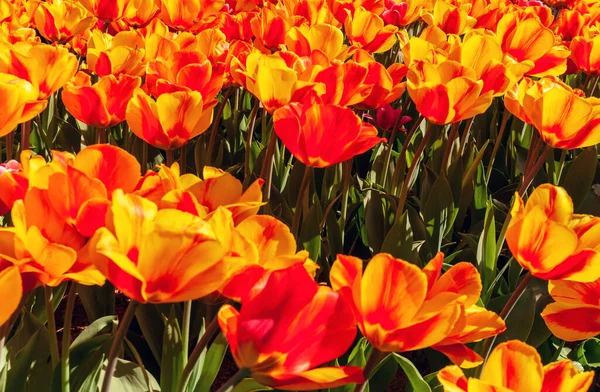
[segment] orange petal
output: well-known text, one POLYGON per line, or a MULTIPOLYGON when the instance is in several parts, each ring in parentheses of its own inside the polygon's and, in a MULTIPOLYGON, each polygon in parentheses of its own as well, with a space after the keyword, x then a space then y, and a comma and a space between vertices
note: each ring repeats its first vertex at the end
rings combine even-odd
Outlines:
POLYGON ((11 266, 2 270, 0 273, 0 295, 3 299, 0 303, 0 326, 5 324, 19 307, 23 293, 23 286, 21 276, 18 267, 11 266))
POLYGON ((546 365, 543 369, 544 373, 544 378, 541 392, 563 391, 566 392, 581 392, 588 391, 591 386, 594 379, 594 372, 590 371, 581 373, 577 370, 572 361, 568 360, 564 360, 546 365))
POLYGON ((600 334, 600 308, 595 306, 580 304, 552 303, 547 306, 541 314, 546 324, 553 334, 562 339, 568 341, 574 341, 583 340, 600 334))
POLYGON ((484 367, 481 376, 481 381, 500 387, 504 387, 516 392, 528 392, 541 390, 543 374, 541 359, 536 349, 522 342, 513 340, 500 344, 493 350, 484 367))

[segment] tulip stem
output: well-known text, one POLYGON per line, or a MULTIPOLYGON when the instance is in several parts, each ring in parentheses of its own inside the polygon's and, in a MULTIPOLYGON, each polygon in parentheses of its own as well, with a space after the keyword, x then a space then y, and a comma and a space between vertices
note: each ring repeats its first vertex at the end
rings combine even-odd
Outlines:
POLYGON ((433 134, 433 130, 434 124, 430 123, 415 153, 407 174, 402 185, 401 192, 399 198, 397 211, 394 219, 394 223, 398 222, 399 218, 403 213, 405 204, 408 194, 410 186, 411 179, 420 162, 423 152, 427 145, 429 140, 433 134))
POLYGON ((69 290, 65 312, 62 336, 61 368, 61 392, 70 392, 70 355, 69 350, 71 342, 71 329, 74 306, 77 294, 77 282, 72 282, 69 290))
POLYGON ((264 188, 263 200, 269 201, 271 192, 272 181, 273 165, 273 159, 275 151, 276 146, 277 136, 273 131, 271 133, 265 156, 264 155, 260 176, 265 181, 264 188))
POLYGON ((216 139, 217 132, 219 128, 220 122, 224 109, 233 90, 233 88, 229 88, 225 93, 222 101, 217 109, 217 113, 213 120, 213 126, 212 128, 208 146, 207 148, 205 162, 210 164, 212 160, 212 154, 214 146, 216 139))
POLYGON ((292 225, 292 233, 297 239, 299 230, 301 217, 302 213, 303 200, 305 197, 310 186, 310 182, 312 173, 312 167, 308 166, 305 169, 304 174, 299 191, 298 192, 293 218, 292 225))
POLYGON ((30 136, 32 123, 32 119, 21 124, 21 151, 28 150, 30 146, 29 143, 30 136))
POLYGON ((361 384, 357 384, 353 392, 363 392, 366 388, 372 375, 371 374, 378 364, 385 358, 386 354, 374 347, 373 347, 366 364, 363 370, 364 382, 361 384))
POLYGON ((189 351, 189 342, 190 328, 191 318, 192 302, 193 301, 189 300, 184 302, 183 308, 182 323, 182 355, 184 359, 184 362, 187 362, 189 351))
POLYGON ((14 132, 12 132, 7 135, 5 139, 6 143, 6 149, 5 147, 6 153, 6 161, 8 161, 12 159, 13 158, 14 132))
POLYGON ((165 150, 166 160, 166 165, 169 167, 171 167, 174 161, 174 150, 169 149, 171 150, 165 150))
POLYGON ((237 384, 239 384, 243 379, 247 377, 251 374, 249 370, 247 368, 243 368, 238 370, 238 372, 233 375, 217 392, 231 392, 237 384))
POLYGON ((383 175, 382 184, 385 190, 389 171, 389 167, 391 162, 391 158, 395 140, 399 125, 401 121, 403 111, 398 116, 396 120, 392 129, 388 143, 388 148, 385 159, 384 171, 383 175))
POLYGON ((411 141, 416 131, 419 127, 423 120, 423 116, 421 114, 411 128, 408 133, 399 155, 397 162, 395 166, 394 172, 390 189, 391 192, 394 193, 400 179, 400 172, 404 170, 404 166, 406 163, 406 152, 408 147, 411 143, 411 141))
POLYGON ((120 322, 109 352, 108 361, 102 386, 101 392, 109 392, 113 376, 116 369, 118 354, 123 344, 124 339, 131 323, 135 315, 135 310, 139 303, 132 300, 129 304, 121 321, 120 322))
POLYGON ((471 127, 474 121, 475 117, 472 117, 466 121, 465 129, 464 129, 460 144, 460 156, 463 156, 467 142, 468 136, 470 132, 471 127))
POLYGON ((244 172, 246 180, 250 179, 250 166, 251 148, 254 130, 256 120, 260 102, 257 98, 250 114, 247 132, 246 146, 244 166, 244 172))
POLYGON ((214 337, 219 330, 218 317, 215 317, 207 326, 205 331, 201 338, 198 341, 188 360, 186 365, 182 372, 181 376, 178 383, 177 391, 182 392, 186 390, 190 375, 202 353, 208 345, 209 341, 214 337))
POLYGON ((527 190, 533 181, 535 177, 545 162, 547 157, 549 153, 553 150, 551 146, 547 145, 546 146, 540 157, 537 160, 531 167, 531 169, 527 171, 524 175, 523 182, 519 190, 519 195, 522 196, 527 190))
POLYGON ((96 128, 96 144, 103 144, 107 143, 107 129, 105 128, 96 128))
POLYGON ((453 124, 449 134, 441 165, 440 173, 444 173, 447 169, 448 161, 451 154, 452 148, 460 126, 460 122, 458 121, 453 124))
POLYGON ((497 152, 501 144, 502 139, 507 125, 510 113, 508 110, 504 109, 504 111, 499 130, 495 140, 494 145, 488 165, 486 172, 486 184, 488 184, 490 179, 493 166, 497 152))
POLYGON ((341 238, 342 242, 342 246, 344 245, 345 233, 346 222, 348 206, 350 184, 351 180, 351 175, 352 169, 353 159, 347 161, 342 163, 343 187, 340 222, 341 238))
MULTIPOLYGON (((533 277, 531 273, 527 272, 503 308, 499 316, 501 319, 506 320, 523 294, 527 288, 533 277)), ((497 335, 484 340, 485 342, 481 352, 482 352, 484 360, 483 364, 480 367, 477 372, 479 377, 487 361, 492 349, 496 339, 497 335)))
POLYGON ((56 325, 54 313, 53 298, 53 291, 51 286, 44 286, 45 302, 45 307, 47 318, 47 324, 51 341, 50 342, 50 347, 52 366, 55 367, 59 362, 58 342, 57 337, 56 325))

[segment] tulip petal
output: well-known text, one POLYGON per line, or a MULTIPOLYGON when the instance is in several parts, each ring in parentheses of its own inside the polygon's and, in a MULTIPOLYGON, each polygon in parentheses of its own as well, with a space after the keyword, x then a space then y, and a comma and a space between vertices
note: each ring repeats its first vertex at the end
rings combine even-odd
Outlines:
POLYGON ((570 360, 564 360, 546 365, 543 369, 544 373, 544 380, 541 392, 551 392, 555 391, 568 392, 574 392, 587 391, 591 386, 594 379, 594 372, 590 371, 586 372, 579 372, 570 360))
POLYGON ((516 392, 528 392, 541 390, 543 374, 541 359, 535 348, 529 346, 522 342, 513 340, 500 344, 493 350, 486 363, 481 374, 481 381, 488 384, 509 389, 516 392))
POLYGON ((455 343, 457 344, 443 345, 439 345, 433 346, 434 349, 440 352, 448 357, 453 363, 462 368, 471 368, 475 367, 479 365, 483 362, 483 358, 478 354, 474 351, 469 348, 465 345, 461 343, 455 343))
POLYGON ((20 304, 23 293, 23 286, 21 276, 18 267, 11 266, 0 271, 0 297, 3 299, 0 302, 0 326, 4 325, 11 317, 18 308, 20 304))
POLYGON ((438 279, 433 285, 427 294, 427 298, 434 298, 442 293, 454 293, 457 297, 466 296, 463 301, 465 308, 473 305, 478 301, 482 289, 480 276, 474 265, 465 262, 461 262, 453 266, 438 279))
POLYGON ((277 389, 297 391, 300 390, 314 390, 328 388, 332 388, 352 383, 359 384, 363 382, 362 368, 354 366, 341 366, 339 367, 325 367, 313 369, 296 374, 292 376, 285 377, 280 377, 274 376, 272 380, 276 383, 277 389))
POLYGON ((559 338, 568 341, 578 341, 593 337, 600 333, 600 308, 595 306, 580 304, 550 303, 544 310, 541 315, 549 329, 559 338))
POLYGON ((463 372, 461 368, 457 366, 447 366, 439 371, 437 374, 437 377, 440 383, 443 387, 446 392, 468 392, 468 381, 463 372))

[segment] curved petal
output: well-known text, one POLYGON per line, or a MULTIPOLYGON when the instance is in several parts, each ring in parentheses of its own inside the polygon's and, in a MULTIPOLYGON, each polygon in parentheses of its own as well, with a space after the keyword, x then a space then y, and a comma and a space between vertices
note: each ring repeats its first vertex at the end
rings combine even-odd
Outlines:
POLYGON ((600 333, 600 307, 581 304, 552 303, 545 308, 541 315, 549 329, 559 338, 568 341, 577 341, 596 336, 600 333))
POLYGON ((481 381, 488 384, 509 389, 516 392, 528 392, 541 390, 543 374, 541 359, 536 349, 522 342, 513 340, 500 344, 493 350, 486 363, 481 374, 481 381))
MULTIPOLYGON (((266 384, 281 390, 290 390, 294 391, 303 390, 314 390, 335 387, 353 383, 358 384, 362 383, 364 379, 361 367, 351 366, 342 366, 340 367, 324 367, 310 370, 289 376, 273 376, 264 379, 266 384)), ((264 381, 261 377, 258 381, 264 381)))

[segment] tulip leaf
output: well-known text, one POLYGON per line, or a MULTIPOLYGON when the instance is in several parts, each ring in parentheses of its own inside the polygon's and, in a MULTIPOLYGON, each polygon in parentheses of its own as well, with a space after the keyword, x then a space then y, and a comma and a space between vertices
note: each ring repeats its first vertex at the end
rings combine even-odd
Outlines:
POLYGON ((317 200, 303 216, 304 216, 300 231, 299 240, 303 245, 303 249, 308 251, 311 259, 316 261, 320 257, 322 241, 320 230, 320 224, 323 214, 321 210, 320 204, 317 200))
POLYGON ((246 378, 239 383, 233 388, 232 392, 252 392, 265 391, 272 390, 272 388, 264 386, 256 381, 250 378, 246 378))
POLYGON ((210 346, 206 356, 201 375, 193 391, 196 392, 209 392, 216 378, 228 348, 228 343, 223 333, 220 333, 210 346))
MULTIPOLYGON (((189 379, 186 390, 188 391, 192 391, 194 387, 198 382, 205 362, 207 352, 207 348, 205 347, 195 364, 190 374, 189 379)), ((204 334, 206 329, 205 326, 205 319, 202 319, 202 324, 199 332, 198 339, 199 341, 204 334)))
POLYGON ((369 390, 374 392, 377 391, 385 391, 389 386, 394 379, 398 371, 398 363, 390 355, 385 359, 384 359, 378 368, 369 381, 369 390))
POLYGON ((581 151, 572 162, 562 182, 562 186, 566 189, 573 202, 575 209, 579 207, 593 184, 598 162, 598 157, 596 147, 592 146, 581 151))
POLYGON ((78 294, 86 313, 88 320, 93 321, 105 316, 111 315, 115 313, 115 291, 114 286, 107 281, 103 286, 92 286, 78 285, 78 294))
POLYGON ((441 250, 442 241, 448 225, 452 225, 451 219, 453 208, 453 203, 452 190, 444 174, 437 177, 437 179, 433 185, 424 205, 422 213, 425 222, 430 244, 431 252, 436 253, 441 250))
POLYGON ((161 367, 160 384, 162 392, 171 392, 176 390, 178 381, 185 365, 185 361, 181 331, 175 308, 173 305, 165 323, 165 327, 163 337, 163 341, 161 361, 161 367))
POLYGON ((365 200, 366 202, 364 212, 364 221, 366 230, 368 247, 375 253, 379 253, 384 241, 386 231, 384 209, 384 200, 378 191, 368 191, 365 200))
MULTIPOLYGON (((526 341, 531 331, 534 320, 536 307, 536 300, 532 290, 528 288, 525 290, 508 315, 505 320, 506 324, 506 331, 496 337, 495 342, 496 345, 509 340, 517 340, 526 341)), ((511 295, 504 296, 495 298, 490 301, 489 309, 499 313, 511 295)))
POLYGON ((392 354, 396 361, 402 368, 406 375, 412 387, 415 392, 431 392, 431 388, 428 384, 423 378, 413 363, 407 358, 395 353, 392 354))
POLYGON ((381 249, 381 253, 388 253, 397 258, 408 260, 412 260, 413 235, 408 216, 408 211, 405 211, 399 219, 397 223, 393 225, 385 237, 381 249))
MULTIPOLYGON (((149 377, 151 390, 148 392, 157 392, 162 390, 153 376, 148 373, 145 374, 144 370, 136 363, 120 359, 117 359, 116 367, 111 384, 111 391, 148 391, 148 385, 146 380, 146 376, 149 377)), ((100 379, 104 379, 104 371, 102 371, 100 379)))
POLYGON ((600 339, 593 337, 595 338, 590 338, 578 345, 576 352, 576 360, 584 366, 595 368, 600 367, 600 339))
POLYGON ((14 359, 10 361, 10 367, 7 373, 6 391, 22 392, 31 391, 31 392, 48 389, 50 377, 48 375, 52 374, 52 367, 50 361, 50 346, 49 331, 43 327, 36 331, 26 345, 20 350, 14 359))
POLYGON ((139 304, 135 311, 136 319, 139 325, 145 340, 150 348, 154 357, 155 357, 156 361, 160 361, 162 354, 162 339, 165 327, 156 305, 152 304, 139 304))
MULTIPOLYGON (((33 304, 30 310, 33 315, 38 320, 43 324, 46 324, 48 320, 46 315, 45 306, 45 302, 44 287, 38 287, 34 292, 35 294, 31 297, 31 301, 33 301, 33 304)), ((66 282, 62 284, 52 288, 53 296, 53 307, 55 311, 57 309, 63 297, 67 287, 66 282)))
POLYGON ((495 276, 497 258, 496 247, 496 235, 494 213, 494 208, 491 200, 488 200, 485 216, 483 231, 479 239, 477 246, 477 260, 481 277, 483 289, 483 292, 487 292, 486 291, 493 280, 495 276))

